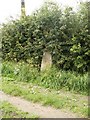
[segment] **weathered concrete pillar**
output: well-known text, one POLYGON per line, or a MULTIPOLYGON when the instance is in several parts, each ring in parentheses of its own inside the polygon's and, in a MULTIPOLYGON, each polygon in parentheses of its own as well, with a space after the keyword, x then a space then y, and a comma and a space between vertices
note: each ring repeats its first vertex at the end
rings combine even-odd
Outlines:
POLYGON ((49 51, 45 51, 43 54, 41 65, 41 71, 43 71, 51 68, 52 64, 52 57, 50 52, 49 51))

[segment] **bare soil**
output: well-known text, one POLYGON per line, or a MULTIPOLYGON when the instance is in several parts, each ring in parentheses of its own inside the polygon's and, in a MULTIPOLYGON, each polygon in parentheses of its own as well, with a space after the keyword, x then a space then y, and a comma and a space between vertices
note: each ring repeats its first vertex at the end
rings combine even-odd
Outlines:
POLYGON ((41 104, 37 103, 33 103, 23 99, 19 97, 16 97, 9 95, 6 94, 1 91, 0 92, 0 101, 7 101, 16 107, 20 110, 24 111, 25 112, 29 112, 27 113, 34 114, 40 116, 40 118, 78 118, 80 117, 75 114, 68 111, 66 112, 61 111, 60 109, 56 109, 52 107, 42 106, 41 104))

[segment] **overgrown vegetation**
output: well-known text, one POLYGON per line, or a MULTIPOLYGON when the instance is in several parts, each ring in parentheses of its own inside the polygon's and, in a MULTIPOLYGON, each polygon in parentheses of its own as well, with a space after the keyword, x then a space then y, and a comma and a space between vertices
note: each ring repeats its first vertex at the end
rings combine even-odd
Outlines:
POLYGON ((88 115, 88 101, 87 103, 88 99, 87 96, 79 95, 63 91, 57 91, 49 89, 45 89, 41 87, 30 83, 24 82, 15 81, 15 79, 6 77, 4 78, 3 76, 2 83, 2 87, 0 89, 2 89, 5 93, 16 96, 19 96, 30 101, 36 102, 40 102, 43 105, 48 105, 54 107, 58 109, 62 109, 64 111, 65 109, 65 111, 69 110, 67 111, 73 111, 71 112, 78 113, 76 114, 80 117, 87 117, 88 115))
POLYGON ((2 90, 7 93, 13 95, 17 96, 21 96, 28 100, 32 100, 34 102, 42 102, 43 105, 50 105, 56 108, 64 108, 80 114, 82 116, 87 116, 88 111, 86 102, 80 106, 78 102, 79 99, 75 99, 71 97, 61 96, 58 95, 58 90, 62 90, 73 91, 73 92, 87 95, 90 84, 89 80, 90 64, 90 59, 89 61, 90 53, 90 24, 89 20, 90 2, 80 3, 80 8, 75 13, 71 7, 67 7, 63 10, 56 4, 52 2, 48 2, 43 5, 41 9, 37 10, 36 12, 29 16, 24 17, 19 20, 13 20, 7 23, 2 25, 0 29, 0 34, 2 34, 2 54, 0 53, 1 58, 2 56, 2 78, 5 77, 5 80, 2 80, 2 90), (47 49, 52 55, 52 60, 53 64, 52 68, 46 71, 40 72, 40 68, 43 52, 47 49), (49 93, 44 90, 44 93, 37 88, 37 86, 34 89, 30 84, 36 85, 43 86, 49 89, 49 93), (56 90, 57 94, 53 92, 56 90))
POLYGON ((30 116, 29 113, 21 111, 22 110, 19 110, 11 104, 10 103, 6 101, 2 101, 1 103, 0 101, 0 106, 1 114, 0 118, 3 118, 1 119, 6 118, 37 118, 37 116, 33 115, 30 116))
POLYGON ((88 94, 88 89, 89 89, 88 85, 88 81, 89 81, 88 73, 87 73, 83 75, 81 73, 81 75, 77 73, 68 71, 61 71, 53 67, 53 68, 47 71, 43 72, 39 72, 38 69, 37 69, 29 64, 28 64, 24 62, 12 63, 14 62, 3 62, 2 67, 2 76, 7 77, 13 78, 14 79, 18 81, 20 81, 32 83, 42 86, 46 87, 47 88, 54 89, 58 90, 63 89, 70 91, 72 91, 77 93, 88 94))
POLYGON ((38 10, 33 14, 19 20, 13 20, 11 21, 7 24, 3 24, 3 26, 1 30, 2 34, 2 57, 4 60, 8 60, 17 61, 23 60, 27 62, 29 59, 33 64, 35 66, 40 67, 42 56, 44 50, 47 49, 51 52, 53 60, 53 64, 59 68, 60 69, 69 70, 73 70, 78 72, 82 72, 89 71, 90 65, 90 59, 89 61, 90 53, 90 38, 89 29, 90 23, 88 22, 89 20, 90 2, 80 3, 80 9, 76 12, 74 12, 72 8, 68 7, 66 7, 63 11, 57 4, 50 2, 48 2, 43 5, 41 9, 38 10))

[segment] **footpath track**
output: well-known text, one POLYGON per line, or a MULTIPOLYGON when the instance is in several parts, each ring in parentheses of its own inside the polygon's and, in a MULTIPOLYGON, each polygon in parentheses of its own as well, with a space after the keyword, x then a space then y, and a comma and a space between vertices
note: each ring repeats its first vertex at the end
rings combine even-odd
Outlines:
POLYGON ((9 95, 5 94, 4 92, 0 91, 0 101, 7 101, 16 107, 20 110, 21 110, 25 112, 27 112, 31 114, 32 113, 36 115, 40 116, 40 118, 79 118, 76 114, 72 113, 67 111, 68 112, 63 112, 62 110, 53 108, 53 107, 42 106, 41 104, 35 103, 22 99, 22 98, 9 95))

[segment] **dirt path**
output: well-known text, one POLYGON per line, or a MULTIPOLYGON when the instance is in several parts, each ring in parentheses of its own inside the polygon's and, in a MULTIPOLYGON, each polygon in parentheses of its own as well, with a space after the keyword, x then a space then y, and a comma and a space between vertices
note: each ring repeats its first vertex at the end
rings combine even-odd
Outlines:
POLYGON ((7 101, 19 109, 25 112, 27 112, 31 114, 32 113, 36 115, 40 116, 40 118, 77 118, 79 117, 74 114, 69 112, 65 113, 67 112, 62 112, 61 110, 55 109, 51 107, 46 107, 45 105, 45 107, 40 104, 36 103, 33 103, 20 98, 21 97, 14 97, 10 95, 8 95, 4 93, 1 91, 0 92, 0 100, 2 101, 6 100, 7 101))

